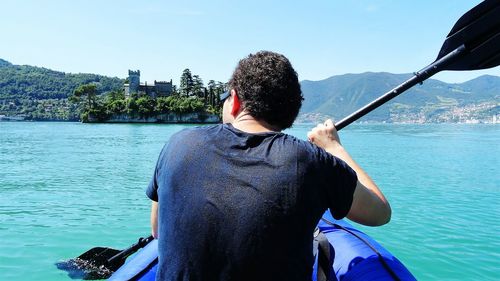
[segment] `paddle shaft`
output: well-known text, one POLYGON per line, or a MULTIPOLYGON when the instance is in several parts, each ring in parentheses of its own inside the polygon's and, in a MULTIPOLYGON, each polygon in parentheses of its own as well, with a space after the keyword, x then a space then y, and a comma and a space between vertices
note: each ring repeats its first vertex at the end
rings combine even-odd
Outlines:
POLYGON ((445 66, 453 62, 466 52, 466 46, 462 45, 451 52, 416 73, 412 77, 373 101, 351 114, 335 124, 336 129, 340 130, 387 102, 397 96, 419 83, 421 83, 438 72, 444 69, 445 66))
POLYGON ((112 264, 116 262, 123 261, 130 255, 146 245, 154 239, 153 236, 150 236, 146 238, 140 238, 138 242, 130 247, 124 250, 110 258, 107 261, 108 264, 112 264))

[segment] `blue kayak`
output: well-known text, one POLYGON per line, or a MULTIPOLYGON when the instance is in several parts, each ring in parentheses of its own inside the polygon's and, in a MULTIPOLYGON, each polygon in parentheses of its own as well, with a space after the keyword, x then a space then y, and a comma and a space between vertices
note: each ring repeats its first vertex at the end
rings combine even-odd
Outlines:
MULTIPOLYGON (((329 280, 417 280, 401 262, 372 238, 360 231, 344 220, 335 220, 327 210, 318 225, 319 231, 320 229, 330 246, 329 255, 329 280)), ((108 280, 155 280, 155 276, 158 262, 157 240, 154 240, 136 254, 128 259, 126 263, 115 272, 108 280)), ((318 279, 318 255, 316 255, 316 260, 314 266, 312 279, 316 281, 318 279)))

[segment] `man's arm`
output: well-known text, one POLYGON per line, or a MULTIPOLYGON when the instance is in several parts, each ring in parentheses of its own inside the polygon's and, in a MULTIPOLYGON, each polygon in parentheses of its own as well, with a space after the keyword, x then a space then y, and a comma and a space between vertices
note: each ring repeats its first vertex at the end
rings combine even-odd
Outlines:
POLYGON ((352 158, 342 146, 337 131, 329 118, 324 124, 320 124, 308 133, 309 142, 310 141, 326 150, 329 153, 339 158, 345 162, 357 173, 358 179, 357 185, 354 192, 352 205, 347 216, 351 220, 361 224, 372 226, 376 226, 385 224, 389 222, 391 217, 391 207, 383 194, 378 187, 369 176, 352 158))
POLYGON ((158 202, 154 201, 152 201, 151 212, 151 223, 152 235, 156 240, 158 237, 158 202))

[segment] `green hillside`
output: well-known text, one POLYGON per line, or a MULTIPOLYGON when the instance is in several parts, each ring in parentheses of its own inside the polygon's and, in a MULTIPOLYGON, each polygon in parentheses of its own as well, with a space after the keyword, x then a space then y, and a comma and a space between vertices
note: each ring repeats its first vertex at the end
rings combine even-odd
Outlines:
MULTIPOLYGON (((362 121, 403 122, 419 119, 425 122, 454 122, 458 120, 433 120, 460 109, 475 107, 479 110, 485 111, 486 117, 493 119, 493 115, 498 114, 498 106, 500 102, 500 77, 485 75, 461 84, 450 84, 432 79, 427 80, 421 85, 416 86, 364 117, 362 121)), ((302 116, 310 116, 315 114, 321 116, 328 116, 338 120, 346 116, 390 90, 412 76, 410 74, 373 73, 368 72, 360 74, 350 74, 335 76, 319 81, 303 81, 301 85, 305 99, 301 112, 302 116)), ((457 116, 461 113, 452 113, 457 116)))
POLYGON ((92 74, 73 74, 55 71, 49 69, 25 65, 14 65, 4 60, 0 59, 0 99, 34 99, 38 100, 43 99, 60 99, 67 98, 80 85, 95 82, 98 86, 98 92, 102 93, 110 91, 114 89, 119 89, 123 87, 123 80, 118 78, 112 78, 100 75, 92 74))
POLYGON ((78 86, 89 83, 94 83, 97 87, 97 92, 100 94, 123 88, 123 80, 118 78, 112 78, 100 75, 92 74, 73 74, 56 71, 44 68, 25 65, 15 65, 0 58, 0 115, 19 117, 29 120, 43 120, 78 121, 79 117, 75 106, 68 102, 68 98, 78 86))

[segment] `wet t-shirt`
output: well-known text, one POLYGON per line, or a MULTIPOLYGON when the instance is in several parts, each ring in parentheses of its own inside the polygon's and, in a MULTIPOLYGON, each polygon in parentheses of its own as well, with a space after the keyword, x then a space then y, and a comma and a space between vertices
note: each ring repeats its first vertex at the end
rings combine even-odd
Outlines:
POLYGON ((355 172, 341 160, 312 144, 283 133, 271 133, 252 134, 243 132, 228 124, 186 129, 172 136, 160 154, 152 180, 147 189, 147 197, 159 203, 159 266, 156 280, 311 280, 313 266, 312 243, 314 228, 328 207, 336 219, 344 218, 350 209, 357 180, 355 172))

